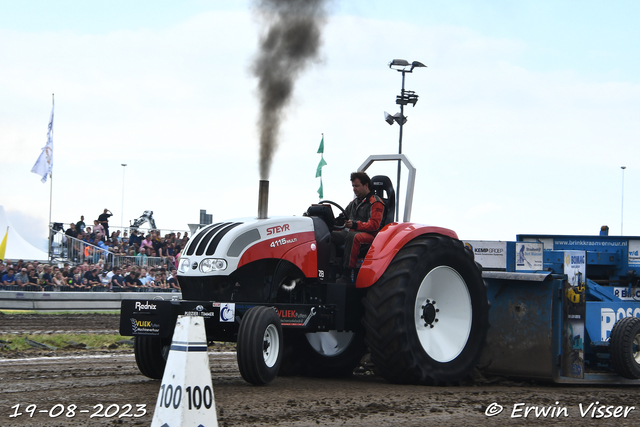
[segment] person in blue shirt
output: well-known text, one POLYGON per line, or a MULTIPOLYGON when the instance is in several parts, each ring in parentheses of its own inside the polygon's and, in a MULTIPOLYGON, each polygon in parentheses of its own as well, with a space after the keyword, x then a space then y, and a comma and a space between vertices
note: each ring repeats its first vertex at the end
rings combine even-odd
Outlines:
POLYGON ((2 283, 6 286, 11 286, 15 284, 15 279, 14 270, 13 268, 9 268, 7 273, 2 276, 2 283))

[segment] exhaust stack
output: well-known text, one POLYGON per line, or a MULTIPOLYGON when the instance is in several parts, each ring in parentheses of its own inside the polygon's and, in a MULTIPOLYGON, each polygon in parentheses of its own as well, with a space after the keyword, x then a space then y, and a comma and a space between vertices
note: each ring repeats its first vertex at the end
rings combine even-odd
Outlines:
POLYGON ((257 219, 268 219, 268 207, 269 185, 269 180, 259 180, 259 190, 258 211, 258 215, 257 219))

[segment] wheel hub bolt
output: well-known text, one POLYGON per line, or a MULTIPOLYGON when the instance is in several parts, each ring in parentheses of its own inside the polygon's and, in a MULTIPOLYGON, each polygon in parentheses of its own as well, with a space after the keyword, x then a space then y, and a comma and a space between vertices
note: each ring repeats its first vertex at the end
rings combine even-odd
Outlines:
POLYGON ((425 304, 421 307, 422 309, 422 314, 420 318, 424 320, 424 327, 430 326, 431 328, 435 327, 433 323, 438 321, 435 314, 440 311, 435 306, 435 301, 430 301, 432 300, 427 299, 425 304))

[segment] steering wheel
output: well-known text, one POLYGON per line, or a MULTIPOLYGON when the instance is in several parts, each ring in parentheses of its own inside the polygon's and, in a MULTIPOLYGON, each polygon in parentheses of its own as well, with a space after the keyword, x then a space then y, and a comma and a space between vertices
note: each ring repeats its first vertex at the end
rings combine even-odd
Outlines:
MULTIPOLYGON (((324 204, 324 203, 332 205, 338 208, 342 214, 345 218, 345 222, 347 218, 345 210, 338 204, 332 201, 328 200, 322 200, 317 203, 319 204, 324 204)), ((344 224, 341 226, 336 226, 335 223, 333 229, 343 229, 345 228, 344 224)))

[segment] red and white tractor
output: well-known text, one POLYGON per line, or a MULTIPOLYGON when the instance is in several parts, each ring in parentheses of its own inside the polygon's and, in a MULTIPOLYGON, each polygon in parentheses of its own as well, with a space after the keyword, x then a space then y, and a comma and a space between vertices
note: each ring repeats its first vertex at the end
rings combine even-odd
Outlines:
POLYGON ((251 384, 267 384, 278 375, 349 376, 368 351, 377 373, 390 382, 433 385, 458 383, 471 373, 480 356, 488 329, 488 305, 486 287, 473 255, 451 230, 409 222, 416 170, 404 155, 379 155, 370 157, 358 170, 365 170, 376 161, 402 161, 409 171, 403 222, 394 222, 395 191, 386 176, 373 176, 372 188, 386 203, 385 223, 364 255, 354 284, 336 283, 330 279, 331 230, 336 226, 332 206, 344 211, 337 203, 326 201, 312 205, 303 216, 267 217, 265 195, 261 192, 258 218, 240 218, 208 225, 193 235, 181 254, 178 276, 183 298, 167 301, 140 299, 122 301, 120 334, 135 336, 135 355, 140 372, 151 378, 162 378, 176 320, 179 314, 204 317, 208 341, 237 342, 237 358, 241 376, 251 384))

